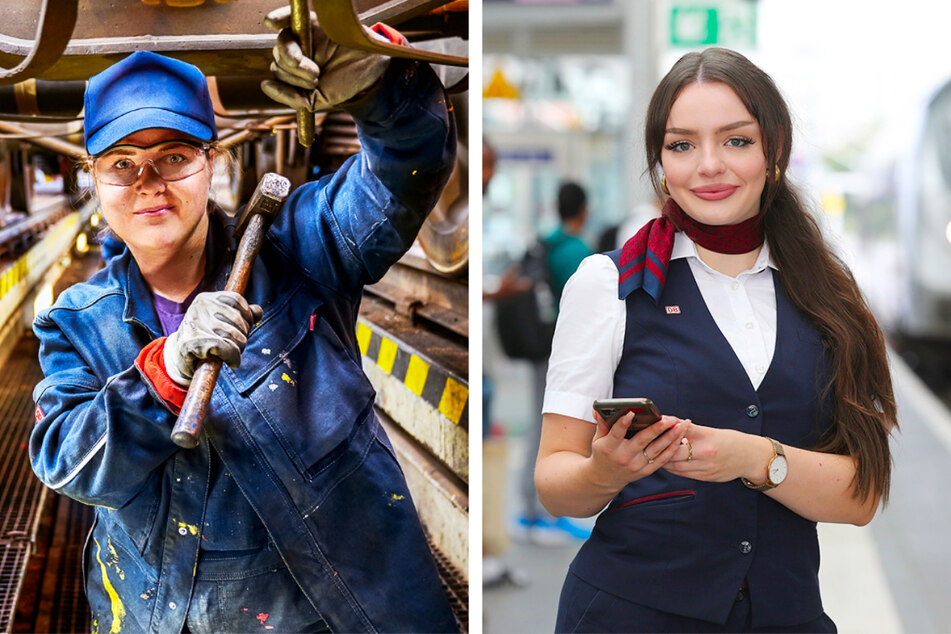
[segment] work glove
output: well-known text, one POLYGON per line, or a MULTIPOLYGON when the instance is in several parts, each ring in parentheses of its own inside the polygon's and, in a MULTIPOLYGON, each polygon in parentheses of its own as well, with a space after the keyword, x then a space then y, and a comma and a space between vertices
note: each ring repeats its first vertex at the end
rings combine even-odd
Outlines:
MULTIPOLYGON (((313 60, 304 56, 299 41, 290 28, 290 7, 286 6, 270 12, 264 21, 268 27, 279 31, 273 51, 274 60, 269 68, 279 81, 266 80, 261 83, 262 90, 269 98, 298 110, 303 109, 312 111, 329 109, 351 99, 372 87, 384 73, 390 58, 377 54, 339 46, 327 37, 315 23, 315 14, 311 13, 313 53, 313 60)), ((391 39, 364 27, 369 36, 387 41, 391 39)))
POLYGON ((169 377, 179 385, 186 386, 190 384, 199 361, 214 355, 233 368, 238 366, 252 325, 262 317, 263 311, 259 305, 250 305, 240 294, 230 291, 199 293, 188 308, 178 330, 167 338, 163 351, 165 370, 169 377))

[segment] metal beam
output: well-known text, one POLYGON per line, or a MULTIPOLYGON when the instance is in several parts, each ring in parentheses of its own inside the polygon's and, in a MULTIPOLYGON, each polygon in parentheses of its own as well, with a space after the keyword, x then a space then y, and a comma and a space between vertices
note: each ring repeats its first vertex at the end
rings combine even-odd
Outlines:
POLYGON ((32 47, 26 57, 14 68, 0 70, 0 84, 12 84, 32 78, 52 66, 62 55, 74 30, 77 16, 78 0, 44 0, 40 11, 36 33, 32 47))

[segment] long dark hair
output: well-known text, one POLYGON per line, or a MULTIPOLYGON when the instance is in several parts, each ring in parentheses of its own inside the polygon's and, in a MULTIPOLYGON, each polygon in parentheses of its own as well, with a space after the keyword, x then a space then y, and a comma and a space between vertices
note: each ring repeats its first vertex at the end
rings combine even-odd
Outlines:
POLYGON ((795 306, 806 315, 822 334, 824 345, 831 355, 832 376, 822 395, 834 393, 833 425, 819 440, 815 450, 852 456, 856 463, 853 496, 865 501, 873 491, 888 500, 891 469, 889 434, 897 426, 896 409, 883 334, 849 270, 825 245, 819 226, 785 176, 792 143, 792 125, 788 107, 771 78, 741 54, 723 48, 710 48, 683 56, 662 79, 651 100, 647 114, 645 136, 648 165, 647 170, 656 193, 661 196, 659 169, 667 122, 672 105, 685 85, 700 81, 724 83, 733 90, 760 126, 768 176, 760 201, 766 236, 772 256, 778 264, 780 281, 795 306), (773 178, 778 166, 779 179, 773 178))

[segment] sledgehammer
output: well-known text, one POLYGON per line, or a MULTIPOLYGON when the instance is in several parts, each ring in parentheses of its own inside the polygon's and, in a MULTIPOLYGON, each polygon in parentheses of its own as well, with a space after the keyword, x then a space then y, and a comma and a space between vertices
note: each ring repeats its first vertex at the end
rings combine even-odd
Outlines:
MULTIPOLYGON (((243 295, 253 264, 259 252, 266 230, 277 214, 290 191, 290 180, 275 173, 266 173, 253 193, 235 233, 240 240, 234 264, 224 290, 233 291, 243 295)), ((223 362, 220 358, 210 356, 199 363, 194 374, 181 411, 171 434, 172 441, 185 449, 197 446, 213 390, 223 362)))

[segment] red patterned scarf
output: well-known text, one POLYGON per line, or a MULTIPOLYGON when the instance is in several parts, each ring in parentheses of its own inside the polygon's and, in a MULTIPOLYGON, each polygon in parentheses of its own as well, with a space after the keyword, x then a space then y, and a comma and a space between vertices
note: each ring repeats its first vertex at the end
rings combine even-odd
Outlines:
POLYGON ((682 231, 697 244, 714 252, 726 254, 738 254, 750 252, 763 244, 764 238, 762 213, 735 225, 714 226, 698 222, 685 213, 673 199, 669 198, 664 206, 661 217, 652 219, 624 244, 620 258, 619 298, 623 299, 637 288, 643 288, 657 303, 664 286, 676 231, 682 231))

